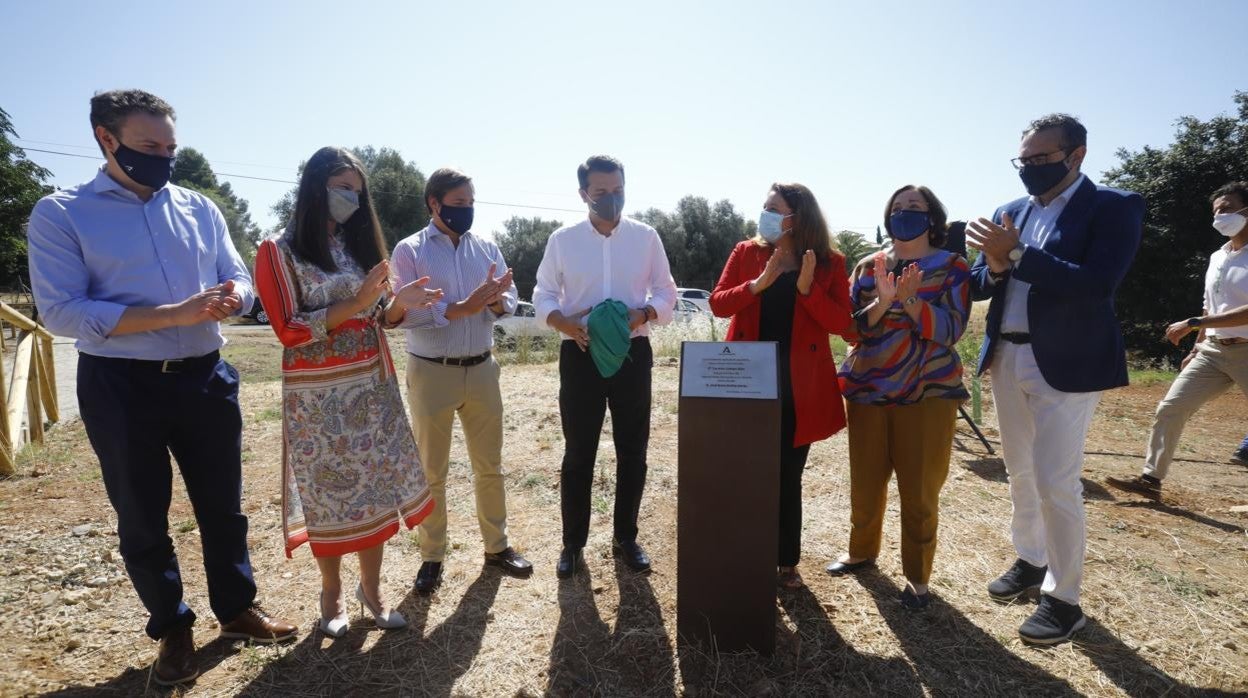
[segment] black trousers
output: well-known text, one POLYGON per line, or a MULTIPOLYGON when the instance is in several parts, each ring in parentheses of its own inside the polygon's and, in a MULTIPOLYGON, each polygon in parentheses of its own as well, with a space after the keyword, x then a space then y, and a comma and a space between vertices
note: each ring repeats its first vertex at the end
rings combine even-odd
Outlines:
POLYGON ((117 514, 120 551, 133 586, 150 615, 145 632, 154 639, 195 620, 195 615, 184 602, 179 566, 168 531, 168 511, 171 499, 172 475, 170 452, 178 464, 199 528, 211 609, 223 623, 234 619, 254 601, 256 591, 247 545, 248 520, 241 511, 241 414, 238 402, 238 372, 215 353, 185 363, 179 373, 163 373, 158 363, 79 355, 77 386, 81 415, 90 441, 99 460, 106 492, 117 514))
POLYGON ((637 522, 647 469, 647 453, 650 428, 652 352, 648 337, 637 337, 632 340, 628 358, 614 376, 605 380, 598 372, 588 352, 581 350, 571 339, 562 342, 559 361, 560 381, 559 404, 565 447, 561 471, 561 507, 564 548, 584 548, 588 537, 594 469, 606 410, 610 408, 617 463, 614 514, 614 538, 622 543, 635 541, 638 531, 637 522))
POLYGON ((793 446, 796 424, 795 408, 791 391, 787 387, 781 391, 780 493, 778 540, 778 566, 790 567, 796 566, 800 558, 802 519, 802 477, 810 449, 809 444, 798 447, 793 446))

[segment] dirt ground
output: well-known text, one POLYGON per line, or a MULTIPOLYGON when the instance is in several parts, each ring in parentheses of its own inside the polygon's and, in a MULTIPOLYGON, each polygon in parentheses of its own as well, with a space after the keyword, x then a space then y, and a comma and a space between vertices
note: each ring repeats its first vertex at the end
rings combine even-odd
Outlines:
MULTIPOLYGON (((382 589, 412 623, 406 631, 380 632, 354 609, 350 634, 335 642, 313 630, 319 576, 305 546, 289 561, 283 556, 279 493, 280 415, 277 346, 265 330, 233 336, 226 353, 243 374, 245 509, 250 518, 252 557, 265 608, 300 624, 300 639, 281 647, 250 647, 218 640, 206 597, 195 521, 184 493, 176 491, 169 526, 180 556, 188 603, 201 615, 196 629, 202 675, 186 695, 831 695, 1230 695, 1248 690, 1248 514, 1230 510, 1248 503, 1248 470, 1225 461, 1248 427, 1244 396, 1231 393, 1208 405, 1190 425, 1161 503, 1151 503, 1104 486, 1105 476, 1138 473, 1153 409, 1167 387, 1165 382, 1112 391, 1103 398, 1087 444, 1088 550, 1083 604, 1090 623, 1074 642, 1044 651, 1025 647, 1015 632, 1033 604, 997 605, 987 598, 983 586, 1014 559, 1008 539, 1010 504, 1003 464, 961 427, 942 503, 940 538, 932 586, 938 600, 925 612, 912 615, 894 601, 901 586, 896 499, 892 493, 879 571, 856 578, 830 578, 822 567, 845 549, 848 529, 848 475, 844 434, 814 446, 804 481, 803 591, 779 593, 776 654, 719 654, 678 641, 675 629, 677 371, 673 361, 660 360, 655 368, 653 433, 640 539, 654 558, 653 575, 632 575, 609 557, 614 458, 604 438, 588 554, 590 573, 560 584, 553 572, 559 551, 558 474, 561 449, 555 364, 505 366, 507 481, 512 541, 538 568, 530 580, 515 580, 483 568, 466 453, 457 435, 448 487, 451 546, 443 588, 430 598, 414 595, 412 585, 420 560, 414 532, 403 532, 389 542, 382 589)), ((80 423, 72 421, 52 429, 46 445, 23 456, 18 475, 0 485, 0 694, 133 695, 157 691, 148 674, 157 646, 141 633, 145 615, 119 561, 113 514, 80 423)))

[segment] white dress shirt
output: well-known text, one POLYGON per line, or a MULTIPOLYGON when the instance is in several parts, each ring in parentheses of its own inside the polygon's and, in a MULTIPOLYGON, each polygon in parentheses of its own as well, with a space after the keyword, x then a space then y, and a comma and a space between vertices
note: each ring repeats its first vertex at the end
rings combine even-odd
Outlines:
MULTIPOLYGON (((1031 196, 1031 208, 1020 234, 1020 243, 1030 247, 1042 247, 1055 228, 1057 221, 1074 193, 1087 177, 1080 175, 1068 188, 1064 190, 1046 206, 1041 203, 1039 197, 1031 196)), ((1012 275, 1007 284, 1001 327, 1001 332, 1029 333, 1029 321, 1027 313, 1027 299, 1031 284, 1017 278, 1012 275)))
MULTIPOLYGON (((667 324, 672 320, 676 301, 676 288, 665 251, 656 230, 650 226, 623 216, 610 236, 601 235, 593 226, 588 218, 578 223, 558 229, 551 234, 537 272, 533 299, 537 320, 544 325, 552 311, 559 310, 565 315, 572 315, 593 307, 604 300, 613 299, 621 302, 631 309, 651 305, 658 315, 653 324, 667 324)), ((631 333, 633 337, 649 335, 649 323, 644 323, 631 333)))
MULTIPOLYGON (((1206 273, 1204 301, 1207 314, 1222 313, 1248 304, 1248 254, 1245 247, 1233 251, 1229 241, 1211 255, 1209 267, 1206 273)), ((1223 338, 1248 338, 1248 324, 1234 327, 1218 328, 1208 328, 1205 336, 1223 338)))

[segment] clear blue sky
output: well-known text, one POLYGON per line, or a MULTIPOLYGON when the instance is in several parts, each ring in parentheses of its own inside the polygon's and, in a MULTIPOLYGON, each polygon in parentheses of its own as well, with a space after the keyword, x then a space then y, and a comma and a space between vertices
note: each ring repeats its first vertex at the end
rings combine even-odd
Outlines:
MULTIPOLYGON (((1236 38, 1246 7, 1239 2, 950 2, 944 3, 518 2, 230 2, 207 3, 15 2, 0 6, 0 106, 10 113, 24 145, 91 154, 87 99, 97 90, 136 86, 162 95, 177 108, 179 142, 203 151, 218 172, 293 179, 297 164, 324 144, 393 146, 428 174, 441 165, 457 165, 475 177, 479 200, 580 209, 574 167, 591 153, 612 153, 626 164, 628 211, 654 206, 670 211, 686 193, 730 201, 754 218, 772 180, 797 180, 812 187, 833 227, 874 231, 888 193, 905 182, 931 185, 956 219, 985 214, 1023 192, 1008 159, 1016 154, 1020 130, 1033 117, 1056 110, 1077 114, 1091 131, 1085 170, 1095 178, 1116 163, 1115 150, 1169 143, 1177 116, 1229 113, 1242 61, 1217 32, 1236 38)), ((230 178, 265 228, 275 223, 269 208, 290 186, 230 178)), ((31 153, 64 187, 90 178, 97 164, 89 160, 31 153)), ((479 204, 477 232, 498 229, 509 215, 542 215, 568 221, 583 215, 479 204)))

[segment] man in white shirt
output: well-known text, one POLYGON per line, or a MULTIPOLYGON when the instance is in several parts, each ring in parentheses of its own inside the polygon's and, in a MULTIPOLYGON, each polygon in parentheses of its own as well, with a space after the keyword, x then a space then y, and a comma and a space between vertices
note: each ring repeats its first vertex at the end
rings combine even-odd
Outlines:
POLYGON ((1108 478, 1109 484, 1154 498, 1158 497, 1186 422, 1203 405, 1235 385, 1248 394, 1248 326, 1239 310, 1248 303, 1248 252, 1244 248, 1248 241, 1248 182, 1232 182, 1218 189, 1211 197, 1214 217, 1212 226, 1230 240, 1212 254, 1205 279, 1204 315, 1177 322, 1167 328, 1167 338, 1177 345, 1186 334, 1198 329, 1199 333, 1193 351, 1184 361, 1184 367, 1157 408, 1142 474, 1132 479, 1108 478))
POLYGON ((562 333, 559 401, 565 448, 561 471, 561 500, 563 547, 557 567, 558 578, 569 578, 583 565, 582 549, 587 544, 594 468, 606 409, 610 407, 617 460, 613 552, 635 571, 648 572, 651 561, 636 541, 638 513, 647 469, 646 459, 650 426, 652 353, 648 337, 650 325, 671 322, 676 301, 676 288, 661 240, 653 227, 622 216, 624 200, 624 169, 620 162, 608 156, 593 156, 577 168, 581 196, 590 209, 588 219, 552 232, 538 269, 533 297, 537 319, 562 333), (627 306, 632 345, 619 371, 607 379, 601 375, 587 350, 590 338, 584 319, 593 307, 611 298, 627 306))

